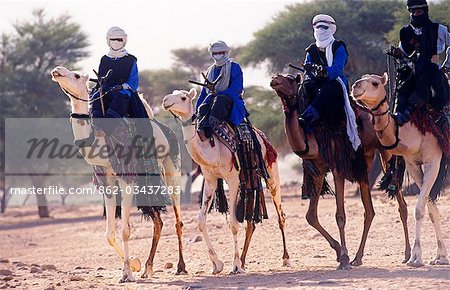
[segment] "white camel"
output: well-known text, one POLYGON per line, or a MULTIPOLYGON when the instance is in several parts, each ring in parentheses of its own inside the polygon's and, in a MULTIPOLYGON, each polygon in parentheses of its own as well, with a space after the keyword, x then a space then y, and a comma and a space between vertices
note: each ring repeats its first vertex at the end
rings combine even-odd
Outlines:
MULTIPOLYGON (((205 182, 201 207, 198 217, 198 226, 207 247, 209 257, 213 265, 213 274, 220 273, 223 269, 223 263, 219 258, 213 247, 207 232, 206 223, 207 214, 212 202, 218 179, 221 178, 225 180, 229 187, 230 211, 230 222, 229 226, 233 236, 234 246, 234 256, 232 273, 242 273, 245 265, 245 258, 251 236, 255 228, 254 222, 247 221, 247 226, 245 243, 241 258, 239 256, 238 237, 237 239, 239 225, 236 217, 237 195, 239 187, 239 172, 233 165, 231 152, 214 135, 214 139, 216 146, 212 147, 209 142, 202 142, 196 133, 196 124, 190 121, 194 113, 193 104, 192 102, 197 93, 195 89, 188 91, 176 91, 164 97, 163 102, 163 109, 171 112, 175 115, 183 122, 183 136, 189 153, 194 161, 200 165, 204 176, 205 182)), ((289 256, 287 252, 284 233, 285 227, 285 216, 281 207, 280 184, 277 162, 272 163, 270 167, 267 161, 266 148, 260 136, 256 133, 258 140, 261 145, 262 154, 270 177, 267 182, 278 216, 278 222, 282 235, 284 251, 283 254, 283 265, 289 265, 289 256)))
POLYGON ((398 128, 395 121, 389 113, 389 106, 386 100, 386 94, 385 85, 388 79, 386 72, 383 76, 373 75, 365 75, 352 86, 352 93, 355 98, 363 102, 371 111, 374 118, 374 128, 382 145, 386 147, 395 147, 387 151, 393 154, 403 156, 406 162, 406 169, 420 188, 420 192, 415 210, 415 239, 411 257, 407 263, 407 265, 418 267, 423 266, 421 247, 420 241, 422 224, 425 214, 425 205, 428 205, 429 216, 434 226, 437 242, 437 250, 436 257, 429 263, 433 265, 438 264, 449 264, 446 247, 445 247, 441 230, 441 219, 439 210, 435 202, 430 199, 429 194, 438 177, 438 173, 442 168, 443 153, 435 136, 429 133, 423 135, 416 126, 409 122, 398 128))
MULTIPOLYGON (((131 232, 129 220, 133 197, 133 184, 127 184, 122 178, 116 177, 108 158, 102 158, 103 154, 96 154, 106 144, 104 136, 100 136, 86 119, 89 115, 87 83, 89 79, 88 75, 82 75, 59 66, 51 71, 52 80, 58 83, 64 92, 69 97, 72 110, 71 123, 75 141, 88 139, 94 129, 96 146, 80 148, 80 152, 88 164, 92 165, 103 166, 107 177, 107 184, 113 186, 117 180, 122 190, 121 212, 123 249, 117 243, 115 237, 115 220, 116 198, 111 195, 105 195, 106 219, 106 240, 114 249, 123 262, 122 276, 119 282, 130 282, 135 281, 132 272, 139 272, 141 268, 140 260, 129 256, 128 243, 131 232)), ((162 158, 158 158, 158 164, 166 186, 174 188, 180 186, 181 176, 178 165, 174 163, 169 153, 170 149, 169 141, 158 125, 151 121, 155 142, 155 148, 164 148, 165 152, 161 152, 162 158)), ((152 277, 153 271, 153 261, 163 224, 159 212, 155 211, 150 215, 154 224, 154 228, 152 245, 142 278, 152 277)), ((179 251, 179 258, 177 274, 182 274, 186 273, 182 250, 182 224, 180 209, 180 196, 176 194, 171 194, 175 214, 179 251)), ((147 102, 141 97, 150 119, 154 118, 153 112, 147 102)))

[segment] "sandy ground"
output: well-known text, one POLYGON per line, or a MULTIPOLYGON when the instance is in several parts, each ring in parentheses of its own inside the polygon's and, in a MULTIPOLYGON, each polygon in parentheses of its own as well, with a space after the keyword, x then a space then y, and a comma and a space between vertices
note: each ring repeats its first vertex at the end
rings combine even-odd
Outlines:
MULTIPOLYGON (((335 254, 324 239, 304 219, 309 201, 301 200, 299 196, 300 189, 283 189, 283 206, 287 216, 287 240, 291 263, 291 267, 282 267, 282 244, 273 206, 268 202, 270 219, 257 226, 248 255, 246 274, 230 275, 232 257, 232 238, 224 215, 213 213, 208 216, 209 233, 220 258, 225 264, 224 271, 218 275, 211 275, 212 268, 202 241, 194 242, 199 234, 196 225, 197 205, 183 206, 185 257, 188 275, 176 276, 173 269, 165 269, 164 265, 169 262, 177 265, 177 243, 172 210, 163 216, 165 225, 155 260, 155 275, 150 279, 141 279, 139 274, 135 274, 136 283, 119 284, 121 263, 104 238, 105 222, 100 218, 101 208, 97 206, 79 207, 52 207, 53 219, 39 220, 34 207, 8 208, 7 215, 0 215, 0 288, 33 289, 88 289, 257 289, 317 288, 336 289, 344 288, 399 289, 421 288, 436 289, 450 289, 450 266, 426 266, 416 269, 402 264, 404 246, 402 229, 396 203, 387 199, 381 192, 373 191, 376 214, 366 247, 363 266, 346 271, 336 269, 335 254)), ((347 197, 346 202, 347 223, 346 227, 349 252, 352 259, 358 247, 363 225, 363 209, 359 198, 347 197)), ((150 249, 151 223, 143 220, 136 210, 131 219, 132 233, 129 252, 144 263, 150 249)), ((338 231, 334 218, 334 197, 328 196, 320 200, 319 213, 322 224, 336 239, 338 231)), ((422 248, 424 260, 427 264, 437 251, 432 222, 427 218, 423 225, 422 248)), ((445 241, 450 248, 450 195, 449 190, 439 201, 445 241)), ((417 197, 408 197, 411 241, 414 233, 413 210, 417 197)), ((244 232, 241 226, 239 245, 243 245, 244 232)))

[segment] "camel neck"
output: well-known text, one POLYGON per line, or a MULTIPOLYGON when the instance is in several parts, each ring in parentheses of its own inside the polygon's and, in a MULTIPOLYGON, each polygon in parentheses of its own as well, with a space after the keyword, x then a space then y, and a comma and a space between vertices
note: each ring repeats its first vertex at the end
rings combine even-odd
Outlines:
MULTIPOLYGON (((81 114, 89 114, 89 109, 88 102, 81 101, 76 99, 72 97, 70 97, 70 101, 72 110, 72 113, 81 114)), ((80 99, 87 100, 89 99, 89 96, 86 90, 86 93, 79 96, 78 96, 80 99)))
POLYGON ((304 133, 303 129, 300 125, 298 119, 298 113, 297 108, 285 114, 285 128, 288 141, 291 147, 294 152, 301 152, 306 150, 306 145, 304 137, 304 133))
POLYGON ((378 138, 383 146, 390 146, 395 143, 397 138, 395 132, 395 121, 389 113, 389 107, 387 103, 388 102, 384 102, 377 110, 373 112, 374 122, 374 128, 376 132, 378 138))

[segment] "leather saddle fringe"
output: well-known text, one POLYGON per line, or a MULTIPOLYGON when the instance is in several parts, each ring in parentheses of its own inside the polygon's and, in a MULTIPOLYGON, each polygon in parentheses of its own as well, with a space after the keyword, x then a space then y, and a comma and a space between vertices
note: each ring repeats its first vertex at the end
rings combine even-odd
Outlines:
POLYGON ((398 193, 401 189, 403 184, 405 168, 405 162, 402 156, 398 156, 394 155, 388 162, 388 166, 385 173, 381 179, 379 185, 379 189, 385 190, 389 198, 393 199, 398 193))

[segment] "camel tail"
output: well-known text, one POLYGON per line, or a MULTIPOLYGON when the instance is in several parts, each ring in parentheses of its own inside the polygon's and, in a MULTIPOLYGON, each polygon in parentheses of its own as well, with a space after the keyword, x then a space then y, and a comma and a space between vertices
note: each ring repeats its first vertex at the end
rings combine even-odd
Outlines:
POLYGON ((227 213, 229 208, 224 188, 223 179, 218 179, 217 183, 217 187, 215 193, 214 200, 209 210, 210 213, 214 206, 218 212, 223 213, 227 213))
POLYGON ((439 196, 445 180, 447 174, 448 166, 448 156, 444 154, 443 153, 441 158, 438 175, 431 189, 429 196, 429 198, 431 202, 435 202, 439 196))

